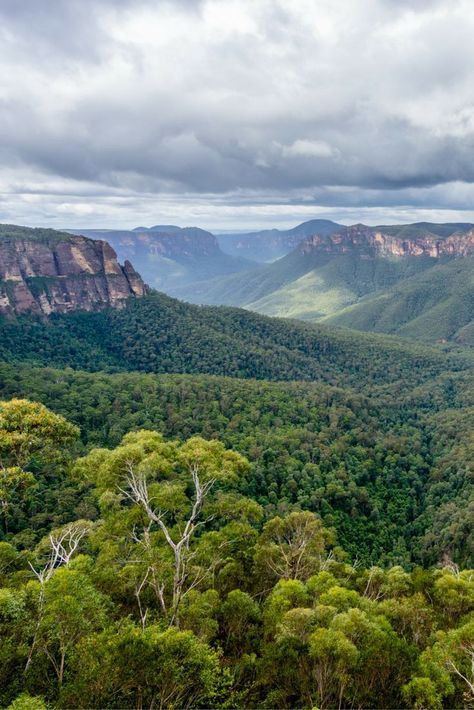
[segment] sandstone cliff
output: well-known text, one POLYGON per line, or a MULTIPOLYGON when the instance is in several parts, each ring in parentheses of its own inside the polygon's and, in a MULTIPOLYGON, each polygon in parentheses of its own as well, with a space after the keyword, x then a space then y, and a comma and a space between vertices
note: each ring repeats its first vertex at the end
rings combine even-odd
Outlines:
POLYGON ((434 258, 449 257, 462 257, 474 255, 474 228, 464 232, 456 231, 444 238, 421 229, 408 238, 402 226, 398 232, 395 228, 370 227, 362 224, 357 224, 328 235, 313 235, 304 240, 298 247, 299 251, 303 254, 312 252, 316 250, 331 254, 346 253, 357 251, 362 258, 381 257, 389 257, 422 256, 434 258))
POLYGON ((96 241, 80 236, 74 236, 53 230, 35 229, 5 225, 0 225, 0 314, 27 314, 48 315, 55 312, 62 313, 77 310, 95 311, 105 307, 121 308, 129 297, 142 297, 147 291, 147 287, 129 261, 121 266, 112 247, 106 241, 96 241))

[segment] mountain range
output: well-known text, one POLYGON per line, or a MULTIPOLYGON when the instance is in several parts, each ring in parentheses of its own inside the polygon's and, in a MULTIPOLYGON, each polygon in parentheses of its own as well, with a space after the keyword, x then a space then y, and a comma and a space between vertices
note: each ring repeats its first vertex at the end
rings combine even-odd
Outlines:
POLYGON ((474 227, 469 223, 390 225, 371 227, 361 224, 343 227, 335 223, 313 220, 287 232, 274 230, 238 235, 226 235, 235 254, 226 254, 219 245, 218 237, 204 230, 165 225, 121 231, 105 230, 82 230, 82 235, 4 225, 0 227, 0 308, 3 312, 45 314, 79 309, 88 310, 121 306, 129 296, 143 296, 146 292, 145 283, 186 301, 198 304, 238 306, 267 315, 319 322, 361 330, 400 335, 429 342, 455 342, 465 345, 474 345, 474 227), (265 264, 234 255, 240 251, 248 252, 253 239, 256 243, 252 256, 268 257, 265 264), (269 260, 277 244, 289 252, 274 261, 269 260), (292 241, 312 231, 292 248, 292 241), (125 264, 119 266, 117 255, 125 264))
POLYGON ((324 236, 332 234, 342 228, 343 226, 330 220, 314 219, 300 224, 293 228, 287 230, 269 229, 246 233, 237 233, 217 234, 216 237, 221 248, 225 252, 234 256, 245 257, 253 261, 261 263, 270 262, 282 257, 298 246, 303 239, 312 235, 317 234, 324 236))
POLYGON ((430 341, 453 340, 472 344, 474 314, 472 277, 474 262, 474 225, 465 223, 453 224, 417 223, 419 224, 371 227, 360 224, 341 228, 329 234, 315 234, 305 238, 289 253, 277 260, 241 274, 217 278, 211 281, 184 286, 175 293, 179 297, 199 303, 235 305, 269 315, 328 322, 353 328, 398 334, 430 341))

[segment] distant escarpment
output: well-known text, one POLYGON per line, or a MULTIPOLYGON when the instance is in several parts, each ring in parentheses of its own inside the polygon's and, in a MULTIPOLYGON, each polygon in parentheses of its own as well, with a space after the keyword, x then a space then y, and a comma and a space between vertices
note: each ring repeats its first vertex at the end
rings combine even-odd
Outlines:
MULTIPOLYGON (((173 295, 181 294, 181 289, 189 288, 192 295, 194 289, 192 284, 250 269, 257 265, 245 258, 232 256, 222 251, 214 234, 202 229, 193 227, 182 228, 172 225, 156 225, 150 228, 138 227, 133 230, 82 230, 81 233, 93 239, 103 239, 110 243, 116 251, 119 259, 130 259, 150 286, 173 295)), ((74 229, 73 233, 80 233, 74 229)))
POLYGON ((77 310, 94 311, 107 307, 121 308, 129 297, 141 297, 149 290, 128 260, 123 267, 118 263, 116 253, 106 241, 97 241, 48 229, 34 229, 9 225, 0 225, 0 314, 19 315, 25 314, 46 315, 53 313, 64 313, 77 310))
POLYGON ((359 257, 365 258, 378 257, 385 258, 392 257, 423 256, 434 258, 449 257, 464 257, 474 255, 474 228, 466 231, 454 231, 450 234, 437 234, 432 232, 420 225, 377 227, 371 227, 361 224, 357 224, 342 229, 331 234, 316 234, 306 238, 296 249, 302 254, 310 253, 316 250, 330 254, 345 254, 356 251, 359 257))
POLYGON ((283 257, 295 248, 305 238, 314 234, 329 235, 343 228, 343 225, 325 219, 313 219, 288 230, 270 229, 246 233, 230 233, 217 235, 217 239, 221 248, 226 252, 234 256, 241 256, 261 263, 270 262, 283 257))

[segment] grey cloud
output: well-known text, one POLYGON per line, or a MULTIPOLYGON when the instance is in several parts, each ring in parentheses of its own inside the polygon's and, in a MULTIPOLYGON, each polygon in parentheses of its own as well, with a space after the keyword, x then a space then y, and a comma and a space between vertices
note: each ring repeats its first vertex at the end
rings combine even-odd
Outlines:
POLYGON ((449 4, 428 0, 416 4, 389 0, 342 0, 332 4, 285 0, 213 0, 172 2, 145 0, 4 0, 0 5, 3 43, 0 48, 0 149, 5 193, 14 194, 16 180, 7 177, 22 168, 29 173, 22 193, 52 199, 52 215, 57 213, 62 183, 65 203, 76 193, 77 201, 112 199, 111 194, 128 193, 122 209, 130 209, 135 195, 138 204, 149 204, 152 195, 208 199, 211 205, 315 204, 330 207, 416 206, 467 209, 469 201, 449 185, 474 183, 474 89, 471 78, 474 65, 474 17, 467 0, 449 4))

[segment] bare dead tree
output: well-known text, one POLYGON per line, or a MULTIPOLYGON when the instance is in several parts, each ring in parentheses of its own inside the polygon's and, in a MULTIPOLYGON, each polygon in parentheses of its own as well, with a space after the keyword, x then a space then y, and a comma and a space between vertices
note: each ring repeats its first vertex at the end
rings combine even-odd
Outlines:
POLYGON ((77 549, 81 541, 90 532, 90 524, 86 521, 76 521, 66 526, 60 531, 54 532, 49 535, 49 552, 47 560, 42 568, 36 569, 31 562, 27 562, 39 582, 40 586, 40 590, 38 604, 38 618, 32 642, 25 667, 25 673, 28 669, 32 660, 38 637, 38 633, 44 614, 45 590, 45 586, 57 568, 68 565, 73 555, 77 549))
POLYGON ((454 576, 459 577, 460 573, 459 567, 451 558, 449 554, 446 551, 443 555, 440 565, 443 569, 449 570, 454 576))
MULTIPOLYGON (((148 613, 148 608, 143 610, 141 599, 141 594, 146 586, 151 587, 160 606, 164 614, 168 613, 164 594, 165 588, 165 582, 160 579, 159 570, 159 566, 153 559, 153 553, 150 535, 150 531, 153 521, 150 520, 148 525, 144 527, 142 536, 139 535, 134 527, 132 535, 133 541, 143 549, 147 565, 143 575, 137 582, 135 586, 135 596, 137 600, 142 627, 144 629, 146 624, 146 620, 148 613)), ((138 559, 136 564, 141 564, 142 560, 138 559)))
POLYGON ((146 625, 146 621, 148 613, 148 607, 144 611, 141 601, 141 593, 148 580, 150 572, 150 567, 148 567, 142 579, 136 584, 134 592, 137 601, 142 628, 143 631, 146 625))
POLYGON ((184 528, 175 542, 165 520, 168 511, 153 507, 145 475, 136 471, 131 463, 127 464, 126 488, 120 490, 128 498, 143 508, 150 521, 157 524, 163 534, 167 544, 173 552, 174 562, 174 570, 172 588, 172 599, 170 625, 177 625, 177 616, 178 608, 183 597, 199 584, 206 575, 207 570, 199 574, 190 582, 190 564, 197 553, 190 550, 190 543, 198 526, 203 525, 211 519, 199 520, 204 503, 216 479, 212 478, 204 483, 200 481, 198 464, 191 464, 190 470, 194 491, 194 498, 190 514, 185 523, 184 528))
POLYGON ((448 660, 446 663, 447 667, 451 669, 454 673, 467 684, 470 700, 474 699, 474 642, 468 643, 462 644, 461 649, 468 658, 468 663, 470 663, 470 677, 463 674, 453 660, 448 660))

